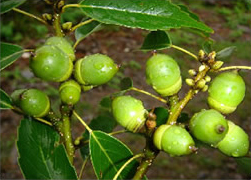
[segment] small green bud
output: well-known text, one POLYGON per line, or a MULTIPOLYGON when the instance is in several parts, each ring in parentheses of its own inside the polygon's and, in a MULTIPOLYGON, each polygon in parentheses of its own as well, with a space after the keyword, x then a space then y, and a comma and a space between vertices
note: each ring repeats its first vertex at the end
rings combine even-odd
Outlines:
POLYGON ((199 68, 199 72, 201 72, 207 67, 205 65, 201 65, 199 68))
POLYGON ((62 28, 65 30, 69 31, 72 27, 72 22, 67 22, 63 24, 62 23, 62 28))
POLYGON ((206 83, 207 82, 210 82, 211 81, 211 77, 207 75, 205 78, 206 83))
POLYGON ((193 69, 190 69, 188 72, 190 76, 194 76, 198 73, 193 69))
POLYGON ((214 65, 213 63, 212 69, 217 70, 221 68, 224 63, 223 61, 215 61, 214 65))
POLYGON ((197 88, 202 89, 205 87, 206 83, 207 82, 203 79, 202 79, 198 81, 197 84, 197 88))
POLYGON ((195 84, 193 79, 188 78, 188 79, 185 80, 186 84, 190 86, 194 86, 194 84, 195 84))

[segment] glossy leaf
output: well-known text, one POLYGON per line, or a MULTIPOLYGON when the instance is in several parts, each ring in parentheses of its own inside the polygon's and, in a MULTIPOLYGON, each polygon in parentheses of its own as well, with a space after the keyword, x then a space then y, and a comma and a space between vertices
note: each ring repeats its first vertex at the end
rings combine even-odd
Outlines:
POLYGON ((8 94, 4 91, 1 89, 0 90, 0 109, 12 109, 12 101, 8 94))
POLYGON ((200 21, 199 17, 195 14, 190 11, 189 10, 185 5, 180 4, 176 6, 179 6, 181 10, 189 14, 189 16, 197 21, 200 21))
POLYGON ((26 0, 4 0, 6 1, 1 1, 0 4, 0 12, 1 14, 5 13, 9 11, 13 8, 17 7, 24 3, 26 0))
POLYGON ((170 48, 170 47, 172 44, 171 40, 168 34, 164 31, 157 30, 159 31, 153 31, 148 34, 145 39, 141 48, 141 50, 151 51, 154 50, 160 50, 168 48, 170 48))
MULTIPOLYGON (((92 164, 94 168, 95 172, 96 175, 98 179, 113 179, 113 178, 122 165, 129 159, 133 156, 132 152, 121 142, 115 138, 103 132, 99 131, 92 131, 90 138, 90 151, 92 164)), ((138 164, 137 161, 133 161, 127 166, 125 168, 122 172, 118 178, 119 179, 131 179, 135 173, 138 164)))
POLYGON ((102 99, 99 104, 100 104, 101 107, 110 109, 112 104, 112 100, 110 96, 109 96, 102 98, 102 99))
POLYGON ((204 42, 202 46, 203 49, 208 55, 211 51, 212 53, 212 46, 214 42, 212 40, 208 40, 204 42))
POLYGON ((218 60, 224 59, 230 57, 232 53, 236 50, 236 47, 234 46, 230 46, 232 47, 228 47, 218 52, 217 51, 216 58, 218 60))
POLYGON ((2 70, 13 63, 14 62, 21 56, 24 51, 23 48, 17 45, 1 42, 0 57, 1 58, 0 61, 0 65, 1 69, 0 70, 2 70))
POLYGON ((18 130, 18 137, 17 144, 19 155, 18 161, 21 168, 23 174, 26 179, 77 179, 76 173, 73 167, 70 163, 67 156, 66 151, 63 145, 59 145, 59 134, 51 127, 47 125, 41 123, 33 119, 24 118, 21 122, 21 124, 18 130))
MULTIPOLYGON (((115 127, 117 123, 116 122, 111 115, 110 117, 109 114, 102 114, 92 120, 89 125, 89 127, 93 130, 99 130, 108 133, 112 132, 115 127)), ((81 155, 83 159, 87 158, 89 155, 89 146, 88 144, 80 148, 81 155)), ((89 132, 87 131, 86 130, 83 134, 84 141, 89 140, 89 132)))
POLYGON ((237 161, 238 167, 242 172, 243 172, 249 175, 251 175, 251 158, 249 157, 241 157, 239 158, 235 158, 236 163, 237 161))
POLYGON ((151 30, 165 30, 173 28, 188 27, 192 28, 199 29, 206 32, 212 32, 214 31, 203 23, 198 21, 193 18, 187 13, 183 11, 176 5, 172 3, 168 0, 120 0, 116 1, 106 0, 85 0, 81 2, 82 9, 86 15, 96 20, 106 24, 114 24, 134 28, 139 28, 151 30))
POLYGON ((82 40, 86 37, 92 33, 101 29, 102 29, 102 25, 97 21, 93 21, 80 27, 76 29, 75 33, 75 37, 77 41, 78 42, 82 40))
POLYGON ((157 127, 161 125, 166 123, 169 116, 169 113, 167 109, 162 107, 158 107, 154 109, 154 114, 158 117, 156 118, 157 126, 157 127))
POLYGON ((126 90, 131 88, 132 86, 133 88, 133 82, 131 78, 130 77, 126 77, 122 79, 120 85, 120 89, 122 90, 126 90))

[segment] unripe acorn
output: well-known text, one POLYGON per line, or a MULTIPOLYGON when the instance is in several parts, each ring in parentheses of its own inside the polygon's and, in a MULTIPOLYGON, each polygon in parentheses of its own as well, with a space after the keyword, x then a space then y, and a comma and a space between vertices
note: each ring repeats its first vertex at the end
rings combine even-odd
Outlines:
POLYGON ((62 82, 63 81, 67 80, 70 76, 72 72, 73 67, 73 63, 72 62, 69 58, 67 54, 66 54, 56 46, 48 45, 44 45, 36 50, 35 52, 35 56, 30 60, 30 67, 35 75, 36 76, 46 81, 62 82))
POLYGON ((222 115, 217 111, 213 109, 209 109, 211 110, 203 110, 198 113, 195 114, 191 119, 189 123, 189 127, 192 134, 195 137, 199 140, 206 143, 210 144, 214 146, 224 138, 228 130, 228 125, 226 120, 223 115, 222 115))
POLYGON ((75 55, 74 50, 70 43, 63 37, 51 37, 44 43, 47 45, 52 45, 56 46, 69 56, 69 57, 73 62, 75 59, 75 55))
POLYGON ((212 108, 217 110, 222 113, 227 114, 232 113, 242 101, 244 99, 245 95, 245 83, 242 78, 237 72, 233 71, 231 72, 226 72, 222 73, 215 78, 211 83, 208 90, 209 94, 208 101, 209 106, 212 108))
POLYGON ((111 58, 105 55, 99 54, 93 54, 95 55, 90 55, 78 60, 75 65, 75 70, 74 75, 76 79, 80 84, 87 85, 94 85, 92 86, 101 85, 107 83, 114 76, 118 70, 118 66, 115 64, 111 58))
POLYGON ((191 136, 184 128, 177 125, 168 125, 164 124, 166 125, 161 125, 155 132, 153 138, 154 145, 160 150, 164 151, 172 156, 180 156, 189 154, 193 152, 194 152, 195 144, 192 137, 191 136))
POLYGON ((249 140, 248 136, 242 128, 234 124, 233 122, 229 121, 228 122, 229 129, 223 140, 218 143, 217 147, 218 147, 220 151, 229 156, 238 157, 244 156, 248 153, 249 149, 249 140))
POLYGON ((60 97, 62 102, 69 105, 73 105, 77 103, 79 101, 81 93, 81 88, 79 84, 75 81, 74 80, 70 80, 68 81, 67 81, 60 85, 59 89, 60 97))
POLYGON ((29 89, 27 90, 18 90, 14 91, 12 95, 10 96, 14 99, 14 103, 22 110, 24 114, 29 115, 35 117, 42 117, 48 114, 50 107, 50 102, 48 96, 43 92, 39 90, 35 89, 29 89))
POLYGON ((147 116, 148 112, 144 107, 141 101, 134 98, 130 96, 118 96, 120 97, 116 97, 112 102, 112 112, 114 117, 119 124, 129 130, 129 131, 136 132, 142 128, 142 127, 145 123, 147 116))
POLYGON ((147 83, 151 85, 156 92, 165 97, 166 96, 170 96, 177 93, 180 89, 182 84, 182 81, 180 73, 180 69, 176 61, 171 58, 170 56, 163 54, 156 54, 149 59, 147 60, 146 67, 146 79, 147 83))

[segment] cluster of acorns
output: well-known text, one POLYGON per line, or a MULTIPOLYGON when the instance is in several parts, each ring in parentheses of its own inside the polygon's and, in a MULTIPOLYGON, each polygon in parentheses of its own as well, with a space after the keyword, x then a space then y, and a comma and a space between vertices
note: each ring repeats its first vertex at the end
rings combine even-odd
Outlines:
MULTIPOLYGON (((209 92, 208 103, 211 109, 207 110, 203 110, 195 114, 189 121, 189 133, 183 126, 178 124, 170 125, 165 124, 158 127, 157 128, 153 136, 153 140, 154 144, 158 149, 166 152, 172 156, 177 156, 186 155, 194 152, 195 147, 195 143, 192 136, 201 141, 219 149, 220 151, 229 156, 238 157, 244 156, 248 153, 249 147, 249 141, 248 136, 243 129, 226 119, 221 113, 226 114, 233 112, 243 99, 245 95, 245 84, 242 78, 238 74, 237 72, 224 72, 217 76, 210 84, 208 91, 209 92)), ((157 54, 148 59, 146 66, 146 81, 152 86, 155 91, 164 97, 174 95, 181 89, 182 83, 179 66, 175 60, 168 56, 163 54, 157 54)), ((136 132, 143 127, 148 116, 148 112, 144 107, 141 101, 129 96, 119 96, 114 99, 112 103, 112 111, 114 116, 118 123, 130 131, 136 132)))
MULTIPOLYGON (((62 83, 59 88, 60 97, 63 104, 74 105, 80 100, 81 88, 85 91, 99 85, 105 84, 115 75, 118 70, 118 66, 114 63, 112 59, 105 55, 99 54, 90 55, 76 61, 74 50, 67 40, 62 37, 50 37, 46 43, 35 51, 35 55, 30 59, 30 67, 35 75, 43 80, 62 83)), ((245 95, 245 84, 242 78, 235 72, 225 72, 216 77, 208 89, 209 94, 208 103, 212 109, 208 110, 203 110, 192 117, 189 124, 189 130, 194 137, 202 141, 220 149, 225 154, 231 156, 238 157, 246 155, 249 149, 249 142, 248 135, 238 126, 232 122, 225 119, 221 113, 226 114, 233 112, 243 99, 245 95)), ((151 85, 155 91, 164 97, 176 94, 181 88, 182 84, 182 80, 177 62, 167 55, 161 54, 153 55, 147 62, 146 67, 146 77, 147 83, 151 85)), ((173 156, 179 156, 189 154, 194 151, 195 144, 193 139, 189 132, 182 126, 178 125, 165 125, 158 127, 154 134, 153 139, 154 143, 157 148, 166 152, 173 156)), ((143 127, 148 116, 148 112, 144 107, 141 101, 129 96, 120 96, 113 99, 112 106, 112 111, 115 118, 120 125, 133 132, 136 132, 143 127)), ((47 115, 50 109, 50 101, 47 95, 43 92, 37 89, 21 89, 13 92, 12 97, 14 104, 20 108, 23 113, 35 117, 42 117, 47 115)))
MULTIPOLYGON (((99 85, 104 84, 110 80, 115 75, 118 70, 118 67, 111 58, 105 55, 99 54, 90 55, 78 60, 75 63, 75 53, 70 43, 64 37, 50 37, 45 43, 45 44, 37 49, 30 61, 30 67, 35 76, 45 81, 56 82, 60 82, 59 92, 61 100, 64 104, 73 105, 79 101, 81 93, 81 87, 85 91, 99 85)), ((47 95, 43 92, 37 89, 20 89, 13 92, 11 96, 14 103, 17 106, 21 109, 23 113, 35 117, 42 117, 47 115, 50 109, 50 101, 47 95)))

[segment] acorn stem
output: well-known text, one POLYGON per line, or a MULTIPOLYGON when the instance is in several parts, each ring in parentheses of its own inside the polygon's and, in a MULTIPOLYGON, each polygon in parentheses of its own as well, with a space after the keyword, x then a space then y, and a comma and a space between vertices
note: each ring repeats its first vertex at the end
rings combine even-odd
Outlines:
POLYGON ((194 54, 190 52, 187 50, 175 45, 171 45, 171 47, 183 52, 189 55, 194 58, 194 59, 198 61, 198 57, 194 54))
POLYGON ((74 31, 78 28, 91 22, 95 20, 93 19, 89 19, 83 22, 80 22, 80 23, 74 26, 70 29, 70 32, 73 32, 74 31))
POLYGON ((46 25, 48 25, 48 23, 46 21, 39 17, 34 15, 34 14, 29 13, 25 11, 21 10, 17 8, 13 8, 12 10, 19 13, 23 14, 27 16, 35 19, 46 25))
POLYGON ((230 66, 222 68, 221 68, 214 72, 217 72, 229 70, 233 70, 238 69, 236 70, 240 69, 247 70, 251 70, 251 67, 249 66, 230 66))
POLYGON ((152 94, 146 91, 139 89, 135 87, 132 87, 128 90, 131 90, 139 92, 145 94, 154 98, 157 99, 157 100, 162 102, 166 104, 167 102, 168 101, 162 98, 152 94))

